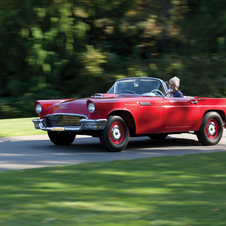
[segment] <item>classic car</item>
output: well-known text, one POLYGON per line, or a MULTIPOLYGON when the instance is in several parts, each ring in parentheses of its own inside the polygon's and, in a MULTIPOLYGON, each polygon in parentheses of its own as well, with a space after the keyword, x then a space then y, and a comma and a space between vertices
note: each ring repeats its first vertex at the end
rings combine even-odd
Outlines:
POLYGON ((160 140, 166 138, 168 134, 189 133, 194 133, 202 145, 214 145, 218 143, 222 136, 225 125, 226 103, 226 99, 222 98, 210 98, 187 96, 180 98, 175 98, 171 97, 167 83, 158 78, 146 77, 132 77, 117 80, 107 93, 97 93, 88 98, 76 99, 35 100, 35 109, 40 118, 33 120, 35 128, 47 131, 49 138, 55 145, 70 145, 74 140, 77 134, 90 135, 94 137, 99 137, 102 146, 107 150, 113 152, 121 151, 125 149, 129 141, 129 137, 138 136, 148 136, 152 139, 160 140))

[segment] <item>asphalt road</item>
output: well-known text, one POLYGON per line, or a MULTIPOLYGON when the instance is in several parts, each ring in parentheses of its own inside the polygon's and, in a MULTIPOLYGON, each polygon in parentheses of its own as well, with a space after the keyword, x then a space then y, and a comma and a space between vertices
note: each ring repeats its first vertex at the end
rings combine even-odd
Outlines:
POLYGON ((144 137, 130 138, 130 141, 127 147, 124 151, 117 153, 111 153, 104 150, 101 145, 98 138, 87 137, 85 136, 77 136, 72 145, 68 146, 56 146, 52 144, 47 135, 12 137, 0 137, 0 171, 11 170, 18 170, 43 167, 56 165, 73 164, 78 164, 90 162, 98 162, 118 160, 157 157, 191 154, 214 152, 221 152, 226 151, 226 134, 225 132, 219 144, 215 146, 202 146, 198 141, 195 135, 190 134, 170 135, 163 141, 156 141, 152 140, 148 137, 144 137))

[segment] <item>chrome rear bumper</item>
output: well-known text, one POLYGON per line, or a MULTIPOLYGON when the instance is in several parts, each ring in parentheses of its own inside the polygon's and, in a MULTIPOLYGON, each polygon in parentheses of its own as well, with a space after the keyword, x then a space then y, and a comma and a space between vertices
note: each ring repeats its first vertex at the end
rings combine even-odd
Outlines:
POLYGON ((35 119, 31 121, 33 122, 36 129, 40 129, 44 131, 57 131, 74 132, 78 132, 86 130, 103 130, 105 127, 107 120, 108 119, 99 119, 95 120, 87 119, 81 119, 80 121, 81 125, 79 126, 61 127, 46 127, 43 122, 45 120, 41 119, 35 119))

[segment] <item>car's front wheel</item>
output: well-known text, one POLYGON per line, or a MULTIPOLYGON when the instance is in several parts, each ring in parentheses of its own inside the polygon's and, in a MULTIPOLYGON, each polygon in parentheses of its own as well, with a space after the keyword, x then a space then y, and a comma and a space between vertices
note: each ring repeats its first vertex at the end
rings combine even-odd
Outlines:
POLYGON ((125 149, 128 143, 130 134, 129 135, 129 130, 125 122, 121 117, 117 116, 110 116, 105 127, 103 131, 101 131, 100 136, 99 136, 101 144, 109 151, 113 152, 117 152, 121 151, 125 149))
POLYGON ((49 138, 52 142, 53 143, 56 145, 70 145, 74 140, 76 135, 72 134, 66 134, 50 131, 48 131, 48 134, 49 138))
POLYGON ((220 140, 222 136, 223 132, 223 122, 220 115, 218 113, 214 112, 210 112, 206 114, 203 119, 202 122, 200 129, 196 133, 198 140, 204 145, 216 145, 220 140))

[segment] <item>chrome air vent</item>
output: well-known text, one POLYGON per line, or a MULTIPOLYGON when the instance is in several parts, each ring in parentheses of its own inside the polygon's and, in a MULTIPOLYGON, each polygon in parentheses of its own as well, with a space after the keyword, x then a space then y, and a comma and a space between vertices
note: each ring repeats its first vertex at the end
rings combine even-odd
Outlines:
POLYGON ((103 95, 99 93, 96 93, 91 96, 93 98, 103 98, 103 95))

